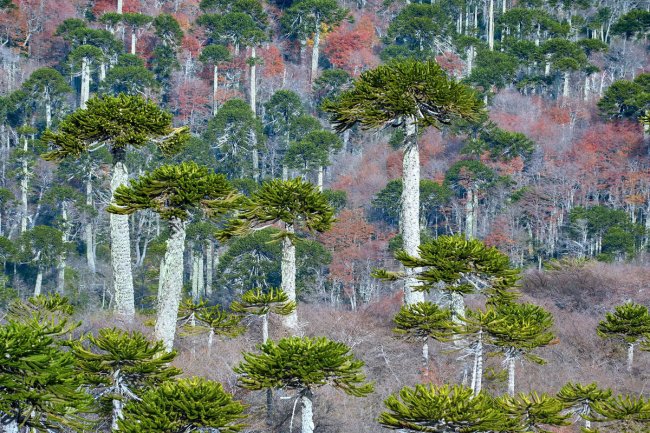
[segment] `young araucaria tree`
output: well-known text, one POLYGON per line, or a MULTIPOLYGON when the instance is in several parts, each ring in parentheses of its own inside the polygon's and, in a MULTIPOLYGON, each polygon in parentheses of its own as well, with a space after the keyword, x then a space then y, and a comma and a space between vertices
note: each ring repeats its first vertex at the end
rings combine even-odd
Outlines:
MULTIPOLYGON (((363 73, 354 83, 353 88, 344 92, 334 101, 328 101, 323 105, 324 109, 332 114, 331 120, 337 132, 343 132, 359 122, 363 128, 374 129, 390 126, 403 128, 404 135, 403 152, 403 188, 401 202, 400 232, 403 238, 403 248, 409 256, 417 257, 420 240, 419 191, 420 177, 419 149, 417 140, 418 130, 431 126, 438 128, 451 123, 456 119, 472 119, 478 117, 483 107, 472 89, 449 78, 435 61, 420 62, 409 59, 391 63, 363 73)), ((405 302, 409 304, 424 301, 424 295, 413 290, 417 283, 413 276, 414 270, 408 268, 405 283, 405 302)))
MULTIPOLYGON (((79 158, 86 153, 93 152, 105 146, 109 148, 113 158, 112 175, 110 186, 112 196, 120 185, 125 185, 128 181, 128 173, 125 161, 127 151, 131 148, 140 148, 151 142, 156 143, 164 155, 170 155, 179 150, 189 136, 187 127, 173 128, 171 122, 172 116, 160 109, 157 105, 138 96, 119 95, 116 97, 106 96, 89 100, 86 109, 80 109, 66 117, 59 126, 59 132, 46 131, 43 135, 43 141, 53 146, 54 150, 44 155, 45 160, 61 160, 65 158, 79 158)), ((130 321, 134 316, 135 310, 132 272, 131 268, 130 239, 128 217, 124 215, 111 214, 110 220, 111 257, 115 310, 117 314, 130 321)))
POLYGON ((262 342, 266 343, 269 337, 268 322, 269 314, 272 313, 283 316, 286 316, 292 313, 296 307, 295 301, 291 301, 286 293, 280 289, 275 289, 271 288, 266 291, 259 289, 249 290, 242 295, 240 300, 232 303, 230 308, 234 312, 242 314, 248 314, 260 317, 262 320, 262 342))
POLYGON ((606 314, 606 319, 600 322, 597 328, 597 334, 603 338, 610 338, 622 340, 627 344, 627 371, 630 372, 633 366, 634 348, 637 344, 644 340, 644 335, 650 334, 650 313, 646 306, 630 302, 615 307, 615 311, 606 314))
POLYGON ((458 331, 457 327, 452 320, 452 315, 450 309, 442 308, 431 302, 426 301, 402 306, 400 310, 393 320, 395 324, 394 332, 404 335, 408 338, 414 339, 422 341, 423 345, 422 355, 425 368, 428 368, 429 360, 429 351, 428 342, 429 338, 439 341, 448 341, 454 333, 458 331))
POLYGON ((533 392, 529 394, 520 393, 516 396, 503 396, 498 400, 498 404, 507 416, 518 423, 519 427, 516 431, 525 432, 547 432, 547 428, 551 426, 555 427, 569 425, 569 415, 563 413, 564 405, 558 398, 544 394, 539 394, 533 392))
POLYGON ((232 395, 224 391, 221 384, 201 378, 188 378, 164 383, 158 387, 146 392, 138 401, 131 401, 124 407, 124 418, 118 421, 119 431, 126 433, 189 433, 197 431, 217 431, 221 433, 235 433, 240 431, 243 426, 237 422, 243 418, 244 405, 233 399, 232 395))
POLYGON ((162 342, 153 343, 147 340, 143 334, 135 331, 131 333, 122 330, 105 328, 100 330, 97 337, 91 335, 86 339, 89 344, 85 345, 81 342, 74 343, 72 347, 73 352, 77 359, 78 368, 81 372, 84 379, 84 383, 91 384, 93 392, 107 412, 111 406, 112 418, 111 427, 114 431, 118 426, 117 421, 123 417, 123 407, 125 402, 132 399, 139 400, 144 389, 164 382, 181 373, 178 369, 169 365, 177 353, 166 351, 162 342))
POLYGON ((250 390, 273 389, 292 389, 297 391, 302 404, 302 433, 314 433, 312 405, 313 389, 325 385, 331 385, 352 396, 365 397, 375 389, 372 383, 364 383, 365 379, 362 368, 365 364, 350 354, 350 348, 343 343, 331 341, 326 338, 291 337, 280 340, 277 344, 271 340, 259 346, 262 354, 244 353, 244 360, 233 370, 239 374, 239 386, 250 390))
POLYGON ((193 162, 185 162, 178 165, 164 165, 131 182, 130 186, 123 185, 115 191, 112 203, 107 210, 114 214, 128 215, 140 210, 149 209, 159 214, 162 219, 168 222, 170 230, 170 236, 167 242, 165 255, 160 266, 158 297, 158 309, 154 335, 157 339, 162 340, 167 350, 172 350, 179 307, 182 296, 183 278, 183 261, 185 246, 186 228, 193 210, 202 210, 217 215, 232 209, 240 196, 222 175, 214 174, 206 167, 200 166, 193 162))
POLYGON ((577 383, 568 382, 560 390, 557 395, 558 399, 562 402, 567 413, 573 414, 584 421, 584 427, 587 429, 591 428, 591 418, 594 404, 609 400, 612 395, 611 389, 600 389, 596 383, 592 383, 588 385, 584 385, 577 383))
POLYGON ((241 324, 243 317, 237 314, 234 314, 223 309, 219 305, 207 306, 205 301, 194 302, 189 298, 181 304, 179 309, 178 322, 185 334, 191 335, 195 335, 208 332, 208 356, 211 355, 212 348, 215 335, 231 337, 233 338, 245 332, 245 328, 241 324))
MULTIPOLYGON (((329 229, 334 221, 334 212, 326 196, 319 192, 316 187, 300 178, 284 181, 276 179, 266 182, 244 203, 238 216, 222 233, 223 238, 244 234, 251 230, 257 230, 275 223, 282 223, 283 229, 277 237, 282 240, 282 260, 281 265, 282 281, 281 288, 291 302, 296 302, 296 243, 298 239, 295 229, 304 229, 310 231, 323 232, 329 229)), ((284 324, 295 334, 298 330, 298 322, 297 309, 285 316, 284 324)))
POLYGON ((430 385, 416 385, 415 388, 405 387, 400 390, 399 395, 391 395, 383 402, 388 410, 380 414, 379 422, 383 427, 405 433, 416 432, 443 433, 458 432, 471 433, 515 431, 508 428, 515 428, 516 424, 504 414, 502 410, 490 396, 484 393, 474 396, 472 389, 457 385, 452 386, 446 385, 442 386, 430 385))
POLYGON ((531 304, 505 303, 496 309, 500 320, 496 320, 489 323, 486 330, 491 339, 491 343, 503 353, 508 370, 508 394, 513 397, 515 393, 515 365, 517 361, 526 358, 531 361, 540 364, 546 363, 543 359, 530 353, 535 349, 549 345, 555 339, 554 334, 550 331, 553 325, 553 318, 551 314, 541 307, 531 304))

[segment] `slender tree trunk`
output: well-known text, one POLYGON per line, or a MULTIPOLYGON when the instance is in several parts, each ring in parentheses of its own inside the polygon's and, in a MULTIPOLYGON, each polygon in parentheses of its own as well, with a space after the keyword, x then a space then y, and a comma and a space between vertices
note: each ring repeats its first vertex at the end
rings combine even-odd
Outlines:
MULTIPOLYGON (((420 202, 419 194, 420 174, 419 149, 417 141, 417 131, 415 119, 411 117, 406 121, 405 130, 405 143, 403 157, 403 189, 401 199, 401 205, 400 228, 403 240, 403 249, 412 256, 418 257, 418 249, 420 242, 419 212, 420 202)), ((422 292, 417 292, 412 289, 418 284, 414 274, 419 270, 406 268, 407 275, 404 288, 404 303, 411 304, 424 301, 424 296, 422 292)))
POLYGON ((251 57, 252 61, 250 67, 250 104, 251 110, 254 116, 256 116, 256 94, 257 90, 256 85, 256 47, 252 45, 251 50, 251 57))
POLYGON ((627 371, 630 372, 632 371, 634 355, 634 344, 628 344, 627 357, 627 371))
MULTIPOLYGON (((86 256, 87 264, 92 277, 96 272, 96 268, 95 255, 93 225, 92 219, 88 216, 89 220, 84 227, 84 232, 86 247, 86 256)), ((92 196, 93 192, 92 180, 91 179, 92 174, 89 174, 86 183, 86 206, 92 206, 93 202, 92 196)))
POLYGON ((42 291, 42 287, 43 271, 40 265, 39 264, 35 283, 34 292, 34 296, 37 296, 41 295, 42 291))
POLYGON ((512 356, 508 361, 508 394, 512 397, 514 397, 515 393, 515 363, 516 359, 512 356))
POLYGON ((27 161, 23 159, 22 166, 22 178, 20 183, 21 199, 21 209, 22 207, 21 216, 21 233, 23 233, 27 230, 28 214, 28 200, 29 178, 29 170, 27 161))
POLYGON ((323 166, 319 166, 318 171, 317 184, 319 192, 323 192, 324 174, 324 168, 323 166))
POLYGON ((320 21, 316 19, 316 27, 314 35, 312 51, 310 83, 314 84, 313 83, 317 77, 319 58, 320 33, 320 21))
POLYGON ((475 396, 481 392, 482 388, 482 381, 483 359, 483 343, 482 330, 479 330, 477 338, 477 342, 474 354, 474 365, 472 383, 472 387, 475 396))
MULTIPOLYGON (((57 273, 57 292, 63 295, 65 284, 66 255, 63 251, 59 258, 57 273)), ((68 223, 67 216, 66 203, 65 200, 62 204, 62 242, 64 246, 68 240, 68 223)))
POLYGON ((192 297, 195 302, 199 301, 200 296, 199 277, 200 270, 199 261, 199 255, 196 251, 192 250, 191 253, 191 279, 192 297))
POLYGON ((262 338, 263 344, 267 342, 269 337, 268 320, 268 313, 262 315, 262 338))
POLYGON ((90 67, 88 58, 84 57, 82 60, 81 75, 80 103, 80 108, 84 109, 86 108, 86 104, 89 98, 90 92, 90 67))
POLYGON ((51 127, 52 119, 52 104, 50 95, 49 91, 46 91, 45 98, 45 108, 46 128, 50 129, 49 128, 51 127))
POLYGON ((167 351, 171 351, 173 347, 178 311, 182 295, 183 277, 183 261, 186 223, 175 216, 169 222, 171 231, 171 235, 167 242, 166 251, 161 267, 159 283, 159 288, 158 311, 154 334, 157 340, 162 340, 167 351))
POLYGON ((566 98, 569 96, 569 85, 570 83, 569 78, 570 72, 566 70, 563 74, 563 97, 566 98))
MULTIPOLYGON (((281 273, 282 277, 281 288, 287 295, 289 301, 296 301, 296 294, 295 290, 296 278, 296 248, 291 238, 287 236, 282 239, 282 250, 281 273)), ((291 314, 284 316, 283 321, 285 327, 289 328, 293 335, 296 335, 298 330, 298 323, 297 308, 291 314)), ((285 224, 285 230, 290 234, 294 234, 294 228, 292 224, 285 224)))
POLYGON ((206 242, 206 276, 205 293, 207 298, 210 298, 212 295, 212 290, 214 270, 213 266, 214 264, 213 258, 214 252, 214 242, 210 240, 206 242))
POLYGON ((283 181, 287 181, 289 177, 288 170, 288 168, 286 164, 283 164, 282 167, 282 179, 283 181))
POLYGON ((475 238, 475 232, 476 234, 475 226, 476 222, 474 219, 475 212, 474 211, 474 196, 475 192, 472 186, 468 186, 467 190, 467 194, 465 206, 465 237, 469 240, 475 238))
POLYGON ((123 0, 117 0, 117 4, 116 11, 118 14, 122 14, 123 4, 123 0))
POLYGON ((135 55, 136 53, 136 49, 137 39, 136 30, 134 29, 132 29, 131 36, 131 54, 135 55))
POLYGON ((259 155, 257 137, 255 130, 251 129, 249 132, 250 141, 251 145, 251 151, 253 171, 252 176, 255 182, 258 183, 260 178, 259 161, 259 155))
POLYGON ((111 431, 117 431, 119 430, 117 422, 119 419, 123 419, 123 401, 120 399, 113 399, 112 402, 113 408, 112 412, 112 416, 111 431))
POLYGON ((218 67, 215 63, 213 71, 213 107, 212 113, 214 117, 217 113, 218 107, 218 67))
POLYGON ((429 359, 429 349, 428 338, 425 338, 422 348, 422 358, 425 369, 426 370, 428 371, 429 359))
POLYGON ((313 411, 313 407, 312 400, 313 395, 309 389, 305 389, 302 393, 301 399, 302 407, 301 416, 302 414, 302 426, 301 433, 314 433, 313 411))
POLYGON ((489 11, 488 34, 488 40, 489 50, 492 51, 494 50, 494 33, 495 35, 494 28, 494 0, 490 0, 489 3, 489 11))
MULTIPOLYGON (((129 225, 128 216, 124 215, 110 214, 111 260, 113 275, 113 284, 115 305, 114 307, 117 314, 123 318, 130 321, 135 317, 135 309, 133 280, 131 268, 131 251, 129 225)), ((113 168, 113 175, 111 181, 111 195, 112 197, 119 186, 127 184, 128 180, 128 174, 126 166, 123 161, 117 161, 113 168)))

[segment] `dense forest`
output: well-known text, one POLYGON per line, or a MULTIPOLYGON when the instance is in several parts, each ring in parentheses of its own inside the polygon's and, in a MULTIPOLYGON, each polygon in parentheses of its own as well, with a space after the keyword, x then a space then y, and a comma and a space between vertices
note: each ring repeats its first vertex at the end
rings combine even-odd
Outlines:
POLYGON ((3 433, 70 432, 188 433, 193 432, 399 432, 470 433, 529 432, 650 433, 650 267, 650 2, 646 0, 267 0, 0 0, 0 353, 0 429, 3 433))

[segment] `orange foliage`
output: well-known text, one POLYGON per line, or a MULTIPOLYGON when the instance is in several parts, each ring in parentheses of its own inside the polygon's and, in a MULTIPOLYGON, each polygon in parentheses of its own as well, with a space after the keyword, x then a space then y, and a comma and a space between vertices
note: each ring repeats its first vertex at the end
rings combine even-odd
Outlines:
POLYGON ((259 49, 259 55, 263 61, 262 72, 262 76, 265 78, 275 77, 284 73, 285 67, 284 62, 282 58, 282 54, 277 46, 273 45, 265 49, 259 49))
POLYGON ((364 15, 353 25, 347 23, 342 25, 326 36, 324 50, 323 51, 333 65, 343 69, 354 75, 360 74, 363 70, 374 67, 378 64, 378 60, 372 51, 373 46, 378 42, 374 29, 374 25, 371 18, 367 15, 364 15))

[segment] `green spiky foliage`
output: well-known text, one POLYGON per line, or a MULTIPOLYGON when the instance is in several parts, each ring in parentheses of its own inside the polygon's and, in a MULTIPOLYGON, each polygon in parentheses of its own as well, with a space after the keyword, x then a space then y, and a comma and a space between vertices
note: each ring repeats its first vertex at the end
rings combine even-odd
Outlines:
POLYGON ((9 306, 7 313, 7 319, 19 322, 25 323, 33 321, 40 323, 44 330, 50 330, 49 335, 65 335, 80 326, 80 322, 69 322, 75 308, 70 303, 68 298, 56 294, 40 295, 31 297, 24 301, 18 299, 13 301, 9 306))
POLYGON ((223 175, 214 174, 207 168, 191 161, 175 165, 164 165, 132 181, 129 186, 124 185, 119 187, 115 192, 113 202, 108 208, 108 212, 125 215, 141 210, 149 209, 157 213, 165 220, 171 220, 176 218, 182 221, 189 219, 191 211, 196 208, 202 208, 213 213, 219 214, 230 210, 237 202, 239 195, 227 181, 223 175))
POLYGON ((93 394, 97 397, 105 410, 109 410, 111 403, 113 407, 113 426, 121 416, 121 407, 125 400, 138 399, 147 388, 160 384, 180 374, 180 370, 169 365, 176 355, 175 351, 167 352, 161 342, 150 342, 142 333, 135 331, 129 332, 113 328, 100 329, 97 336, 89 335, 83 340, 72 345, 72 350, 77 360, 77 368, 84 382, 90 386, 93 394))
POLYGON ((571 423, 568 421, 569 415, 563 414, 564 405, 558 398, 544 394, 540 394, 533 392, 529 394, 521 393, 514 397, 504 396, 498 400, 498 403, 506 415, 513 419, 520 427, 522 432, 553 433, 546 428, 550 427, 564 426, 571 423))
POLYGON ((452 386, 448 385, 439 386, 431 385, 417 385, 413 388, 405 387, 400 390, 399 395, 391 395, 384 401, 387 411, 381 413, 379 417, 379 423, 386 428, 403 432, 422 432, 437 433, 460 432, 466 433, 481 432, 494 432, 509 431, 507 427, 512 427, 512 421, 506 417, 490 396, 482 393, 474 398, 472 389, 457 385, 452 386))
POLYGON ((614 312, 606 313, 606 319, 600 322, 597 328, 597 334, 603 338, 613 338, 622 340, 629 344, 634 344, 643 338, 644 334, 650 333, 650 312, 646 306, 632 302, 616 306, 614 312))
MULTIPOLYGON (((443 291, 452 294, 468 295, 477 292, 481 292, 492 298, 495 302, 510 300, 516 295, 512 290, 519 278, 519 271, 510 267, 508 256, 476 239, 468 240, 458 235, 453 236, 440 236, 420 245, 419 250, 419 257, 413 257, 402 250, 396 251, 395 258, 408 268, 424 268, 415 275, 420 284, 415 289, 425 291, 437 288, 439 283, 444 283, 443 291)), ((390 272, 383 270, 375 270, 374 275, 379 278, 387 280, 395 280, 402 278, 405 274, 390 272)))
POLYGON ((211 335, 216 335, 229 337, 233 338, 243 333, 245 329, 241 324, 242 317, 237 315, 223 309, 218 305, 207 307, 197 312, 196 318, 200 325, 203 325, 211 335))
POLYGON ((69 157, 78 158, 83 154, 102 146, 109 146, 114 159, 123 160, 127 147, 140 148, 151 142, 156 143, 165 156, 178 152, 189 137, 188 127, 172 128, 172 115, 164 112, 156 104, 141 97, 121 94, 117 96, 105 96, 88 100, 86 109, 80 109, 69 115, 60 123, 58 132, 46 131, 43 136, 43 140, 55 148, 43 156, 48 160, 61 160, 69 157))
POLYGON ((145 393, 140 401, 132 401, 127 404, 124 410, 124 419, 118 422, 119 431, 127 433, 187 433, 197 431, 211 431, 215 429, 221 433, 237 433, 244 427, 238 421, 243 418, 244 405, 233 399, 232 395, 224 391, 221 384, 201 378, 188 378, 164 383, 158 387, 145 393))
POLYGON ((196 321, 196 317, 198 313, 207 307, 207 301, 200 299, 202 300, 195 301, 191 298, 185 298, 179 306, 178 317, 177 319, 179 327, 194 327, 197 325, 196 321))
MULTIPOLYGON (((261 225, 280 222, 293 226, 298 225, 302 228, 312 231, 322 232, 328 230, 334 221, 333 211, 327 199, 314 185, 299 178, 285 181, 275 179, 265 182, 243 205, 236 219, 221 233, 223 239, 235 235, 243 235, 251 229, 261 225)), ((291 233, 283 230, 278 237, 293 237, 291 233)))
POLYGON ((332 341, 324 337, 291 337, 282 339, 277 343, 271 340, 259 346, 261 353, 257 354, 249 352, 243 354, 244 360, 233 370, 240 375, 238 382, 239 386, 250 390, 273 389, 293 389, 301 392, 329 384, 352 396, 363 397, 371 393, 374 387, 372 383, 365 382, 365 374, 361 371, 365 363, 357 359, 350 352, 350 348, 343 343, 332 341))
POLYGON ((75 368, 74 356, 69 352, 64 351, 52 335, 59 335, 65 331, 64 326, 42 326, 35 320, 20 322, 11 320, 0 328, 0 423, 10 431, 18 431, 18 427, 39 432, 59 431, 64 427, 79 431, 92 427, 83 419, 83 414, 92 410, 92 397, 81 390, 82 381, 75 368), (12 430, 11 424, 16 428, 12 430))
POLYGON ((271 288, 265 291, 259 288, 250 290, 244 293, 239 301, 233 302, 230 307, 232 311, 242 314, 249 314, 259 316, 263 316, 272 313, 280 315, 287 315, 294 311, 296 307, 296 303, 290 300, 285 292, 280 289, 275 288, 271 288))
POLYGON ((585 421, 585 427, 589 427, 590 417, 595 403, 607 401, 612 395, 611 389, 601 389, 595 382, 587 385, 583 385, 579 383, 568 382, 560 390, 557 395, 558 399, 563 403, 567 411, 576 415, 585 421))
POLYGON ((358 122, 364 128, 381 128, 389 125, 400 126, 408 118, 413 118, 419 127, 438 126, 451 123, 455 118, 474 118, 481 112, 482 105, 471 88, 465 85, 449 79, 444 71, 434 60, 422 62, 406 59, 387 64, 365 72, 355 81, 352 88, 343 92, 335 101, 326 101, 323 105, 324 110, 332 114, 331 119, 335 129, 340 132, 350 128, 358 122))
POLYGON ((534 350, 549 345, 556 338, 551 331, 553 320, 551 313, 539 306, 527 303, 506 303, 497 307, 496 312, 503 319, 490 322, 486 328, 486 332, 490 336, 491 342, 502 353, 509 368, 509 395, 514 396, 514 384, 515 362, 523 358, 538 364, 546 364, 544 359, 531 353, 534 350))
MULTIPOLYGON (((648 425, 650 425, 650 401, 641 396, 619 395, 615 397, 593 403, 593 410, 594 414, 591 419, 603 425, 603 432, 632 433, 643 433, 648 431, 648 425)), ((599 430, 584 430, 588 433, 592 432, 597 433, 599 430)))
POLYGON ((431 302, 426 301, 408 305, 403 305, 393 320, 396 326, 393 331, 408 338, 423 339, 432 338, 439 341, 447 341, 459 330, 452 320, 452 314, 450 310, 439 306, 431 302))

